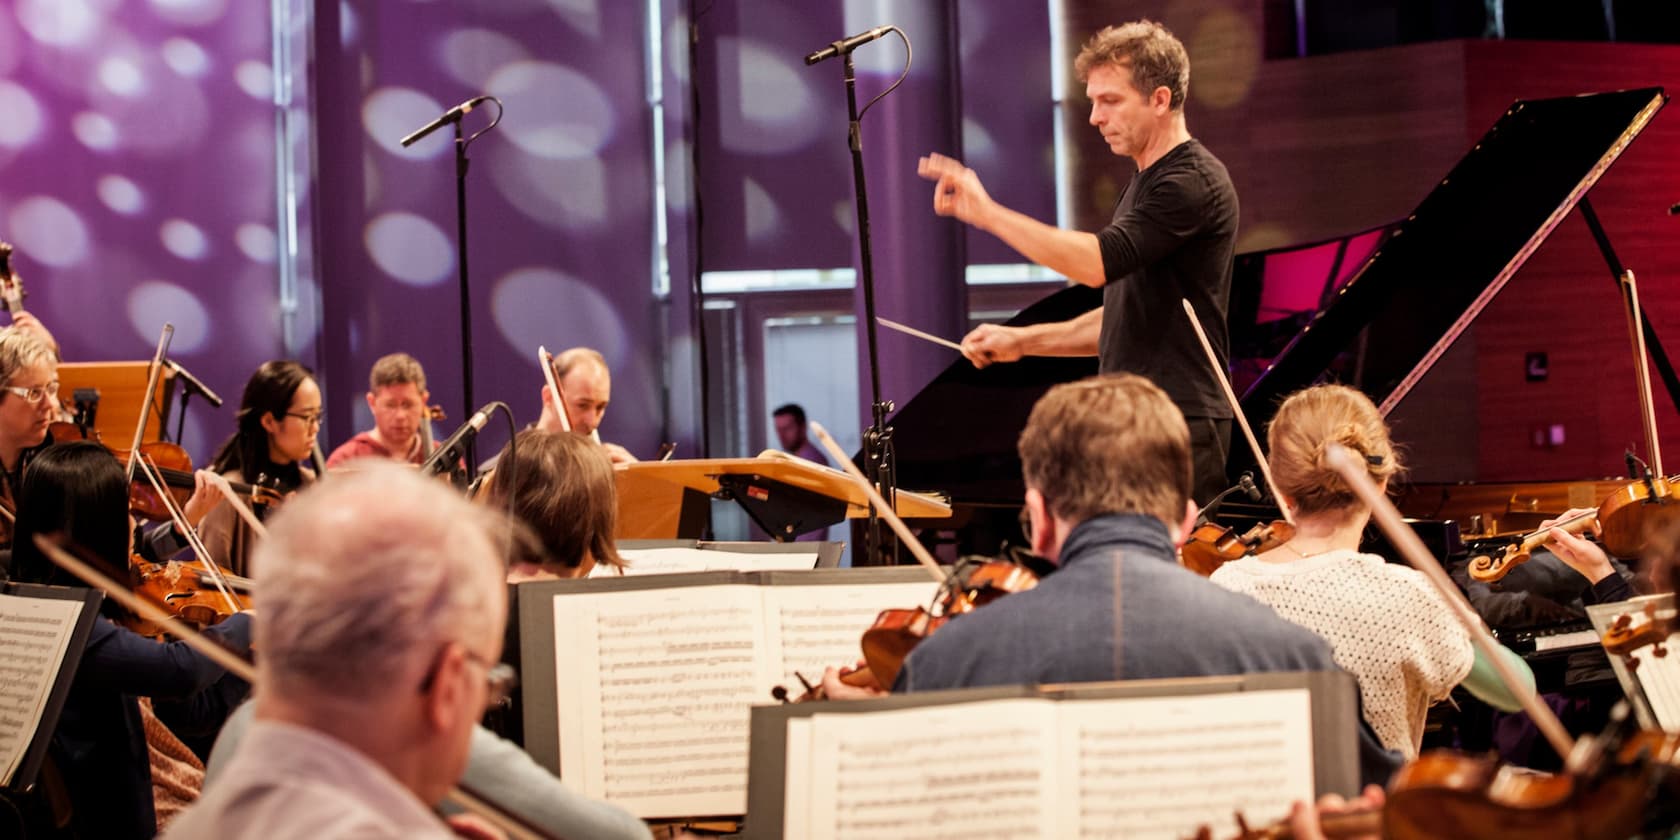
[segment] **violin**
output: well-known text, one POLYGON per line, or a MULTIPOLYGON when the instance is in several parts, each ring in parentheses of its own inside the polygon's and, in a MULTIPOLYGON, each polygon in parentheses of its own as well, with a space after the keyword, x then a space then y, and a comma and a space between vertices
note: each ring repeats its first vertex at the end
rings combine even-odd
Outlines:
MULTIPOLYGON (((249 598, 233 590, 226 593, 218 589, 202 561, 153 563, 134 553, 130 558, 130 574, 133 592, 143 600, 161 609, 169 615, 198 629, 219 623, 234 614, 249 609, 249 598)), ((135 615, 126 626, 137 634, 161 639, 166 633, 165 627, 135 615)), ((229 584, 249 588, 249 580, 229 575, 223 575, 229 584)))
POLYGON ((1260 554, 1275 549, 1296 536, 1295 526, 1285 519, 1258 523, 1241 535, 1237 535, 1234 529, 1211 522, 1203 523, 1196 528, 1180 549, 1180 563, 1201 576, 1209 576, 1223 564, 1251 554, 1260 554))
POLYGON ((1576 515, 1523 535, 1496 553, 1472 557, 1468 567, 1468 574, 1477 581, 1490 582, 1502 579, 1516 566, 1529 560, 1532 551, 1550 541, 1552 527, 1577 535, 1595 527, 1600 531, 1600 541, 1608 553, 1622 557, 1636 556, 1643 550, 1647 533, 1680 513, 1680 500, 1675 497, 1675 487, 1680 484, 1661 477, 1648 477, 1627 484, 1606 498, 1596 511, 1576 515))
POLYGON ((1660 614, 1656 602, 1647 602, 1639 619, 1634 614, 1626 613, 1617 616, 1602 636, 1602 644, 1608 654, 1623 657, 1624 663, 1629 670, 1636 669, 1641 662, 1632 655, 1644 647, 1652 647, 1652 655, 1661 658, 1667 655, 1666 643, 1676 629, 1676 614, 1672 609, 1660 614))
POLYGON ((1552 540, 1550 531, 1554 528, 1573 534, 1579 534, 1589 530, 1598 522, 1598 511, 1590 511, 1560 520, 1552 525, 1524 534, 1514 542, 1505 546, 1496 553, 1473 556, 1469 562, 1467 570, 1471 578, 1481 582, 1497 581, 1508 575, 1514 567, 1528 561, 1533 550, 1552 540))
MULTIPOLYGON (((159 476, 168 488, 175 504, 183 506, 196 487, 190 455, 178 445, 167 441, 151 441, 140 445, 141 457, 156 466, 159 476)), ((130 507, 135 514, 151 521, 167 521, 171 518, 166 504, 144 479, 136 477, 130 486, 130 507)), ((128 450, 115 449, 104 443, 97 430, 86 430, 73 423, 55 423, 49 425, 49 433, 55 442, 89 440, 102 444, 126 467, 132 455, 128 450)), ((279 503, 285 498, 277 489, 260 485, 229 481, 230 488, 247 504, 265 506, 279 503)))

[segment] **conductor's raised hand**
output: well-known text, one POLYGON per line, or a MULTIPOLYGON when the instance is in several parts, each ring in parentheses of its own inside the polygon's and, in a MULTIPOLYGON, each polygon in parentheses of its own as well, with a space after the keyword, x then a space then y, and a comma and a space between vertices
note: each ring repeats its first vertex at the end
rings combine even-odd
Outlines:
POLYGON ((974 171, 955 159, 937 154, 931 154, 918 159, 918 175, 936 183, 932 205, 936 214, 943 216, 953 216, 968 224, 983 225, 994 204, 974 171))
POLYGON ((962 354, 978 368, 984 368, 995 362, 1011 362, 1019 360, 1023 355, 1020 333, 1016 328, 991 324, 982 324, 966 335, 961 342, 962 354))

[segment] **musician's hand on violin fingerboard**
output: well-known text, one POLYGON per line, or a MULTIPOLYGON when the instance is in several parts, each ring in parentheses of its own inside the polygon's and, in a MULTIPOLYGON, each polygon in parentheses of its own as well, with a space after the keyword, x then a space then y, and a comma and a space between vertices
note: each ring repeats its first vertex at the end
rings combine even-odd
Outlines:
POLYGON ((1586 578, 1589 584, 1597 583, 1615 572, 1606 552, 1597 544, 1557 528, 1552 528, 1549 547, 1559 559, 1586 578))
MULTIPOLYGON (((820 685, 827 699, 842 700, 868 699, 876 697, 885 696, 888 692, 876 688, 853 686, 842 681, 840 677, 856 668, 843 669, 831 666, 826 668, 820 685)), ((864 663, 860 662, 857 667, 862 667, 864 663)))
POLYGON ((208 470, 201 470, 194 471, 194 488, 182 510, 183 515, 189 525, 196 528, 203 519, 207 515, 223 502, 224 497, 215 482, 227 483, 223 477, 208 470))

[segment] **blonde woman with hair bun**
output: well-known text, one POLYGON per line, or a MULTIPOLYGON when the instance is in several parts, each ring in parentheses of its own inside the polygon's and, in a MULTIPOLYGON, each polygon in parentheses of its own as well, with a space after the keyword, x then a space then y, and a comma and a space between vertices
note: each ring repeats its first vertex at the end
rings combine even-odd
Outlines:
MULTIPOLYGON (((1506 711, 1517 711, 1518 703, 1497 681, 1490 663, 1480 660, 1464 630, 1421 573, 1358 550, 1371 513, 1322 457, 1328 444, 1338 443, 1364 456, 1371 479, 1384 488, 1404 467, 1381 414, 1362 392, 1340 385, 1321 385, 1295 393, 1282 404, 1268 430, 1269 457, 1279 503, 1294 516, 1296 536, 1271 552, 1227 563, 1211 576, 1212 582, 1269 604, 1285 619, 1313 630, 1330 642, 1337 663, 1358 677, 1365 717, 1384 745, 1413 758, 1420 748, 1427 709, 1461 683, 1483 700, 1506 711)), ((1520 658, 1506 650, 1501 653, 1532 683, 1532 673, 1520 658)))

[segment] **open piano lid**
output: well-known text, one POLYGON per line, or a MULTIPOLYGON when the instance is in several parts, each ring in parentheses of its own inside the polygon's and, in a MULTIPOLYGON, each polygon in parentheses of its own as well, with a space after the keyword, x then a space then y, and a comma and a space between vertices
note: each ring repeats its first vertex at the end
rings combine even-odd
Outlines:
MULTIPOLYGON (((1662 88, 1652 88, 1515 102, 1300 333, 1245 392, 1241 400, 1244 412, 1255 429, 1264 429, 1283 396, 1327 378, 1358 387, 1387 414, 1407 394, 1667 102, 1662 88)), ((1233 468, 1252 464, 1246 447, 1232 447, 1233 468)))

